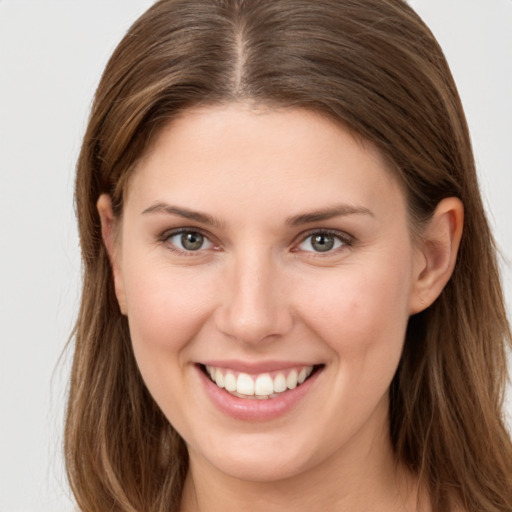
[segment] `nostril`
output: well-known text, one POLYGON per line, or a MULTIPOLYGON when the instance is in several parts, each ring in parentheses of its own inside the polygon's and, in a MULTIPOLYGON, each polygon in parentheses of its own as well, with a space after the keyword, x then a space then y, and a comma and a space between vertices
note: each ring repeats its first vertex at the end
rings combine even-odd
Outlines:
POLYGON ((227 296, 215 311, 215 326, 224 335, 245 345, 254 345, 274 341, 285 334, 289 334, 293 326, 293 317, 285 301, 276 299, 277 282, 264 284, 262 277, 257 284, 252 283, 246 284, 247 279, 242 276, 236 284, 232 293, 227 296))

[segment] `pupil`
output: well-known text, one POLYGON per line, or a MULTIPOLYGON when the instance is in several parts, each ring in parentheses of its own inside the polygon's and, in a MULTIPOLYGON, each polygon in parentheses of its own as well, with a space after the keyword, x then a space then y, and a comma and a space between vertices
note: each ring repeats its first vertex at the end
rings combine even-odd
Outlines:
POLYGON ((334 239, 331 235, 325 234, 318 234, 313 237, 312 241, 312 245, 315 250, 319 252, 324 252, 328 251, 332 249, 334 245, 334 239))
POLYGON ((203 244, 203 237, 200 233, 192 232, 182 233, 181 239, 182 245, 186 250, 190 250, 192 251, 200 249, 203 244))

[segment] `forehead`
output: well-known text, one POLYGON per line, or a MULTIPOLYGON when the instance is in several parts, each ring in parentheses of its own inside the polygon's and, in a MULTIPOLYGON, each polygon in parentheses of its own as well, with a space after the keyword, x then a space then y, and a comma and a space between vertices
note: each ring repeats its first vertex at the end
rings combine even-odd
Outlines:
POLYGON ((317 208, 324 203, 336 203, 359 204, 377 209, 403 202, 403 194, 384 157, 371 145, 352 135, 348 130, 319 114, 303 109, 273 109, 242 104, 230 104, 190 109, 169 123, 159 134, 151 148, 138 164, 128 188, 127 204, 136 202, 138 208, 144 208, 148 202, 159 200, 190 203, 205 208, 217 207, 253 210, 268 208, 269 204, 280 205, 287 209, 317 208))

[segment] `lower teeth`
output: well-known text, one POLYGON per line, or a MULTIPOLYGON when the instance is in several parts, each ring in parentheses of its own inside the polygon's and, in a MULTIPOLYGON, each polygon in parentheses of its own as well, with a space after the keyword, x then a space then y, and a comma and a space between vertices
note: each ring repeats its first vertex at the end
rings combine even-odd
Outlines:
POLYGON ((281 395, 286 391, 279 393, 273 393, 270 395, 247 395, 241 394, 235 391, 231 391, 225 390, 226 391, 230 394, 237 397, 245 399, 249 399, 264 400, 268 399, 275 398, 281 395))

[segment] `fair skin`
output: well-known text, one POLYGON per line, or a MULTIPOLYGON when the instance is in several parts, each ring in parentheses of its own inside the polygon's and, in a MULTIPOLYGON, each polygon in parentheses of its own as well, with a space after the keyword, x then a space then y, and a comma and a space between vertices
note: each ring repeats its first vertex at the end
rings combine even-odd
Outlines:
POLYGON ((441 202, 421 237, 412 239, 403 192, 379 153, 329 120, 305 110, 277 110, 241 104, 190 109, 163 130, 130 179, 121 220, 113 217, 109 196, 102 195, 98 202, 104 239, 113 267, 116 291, 121 310, 128 318, 135 357, 150 393, 189 447, 190 466, 182 501, 182 511, 394 511, 430 510, 427 498, 418 491, 416 479, 394 460, 388 433, 388 390, 401 355, 408 318, 433 303, 452 273, 462 228, 462 205, 452 197, 441 202), (296 371, 304 380, 283 391, 276 382, 296 371), (250 386, 226 391, 228 376, 249 378, 250 386), (251 394, 259 379, 275 386, 259 400, 251 394))

